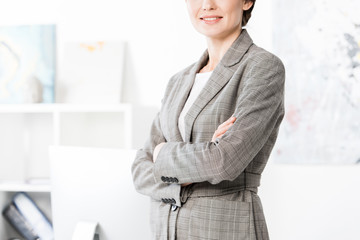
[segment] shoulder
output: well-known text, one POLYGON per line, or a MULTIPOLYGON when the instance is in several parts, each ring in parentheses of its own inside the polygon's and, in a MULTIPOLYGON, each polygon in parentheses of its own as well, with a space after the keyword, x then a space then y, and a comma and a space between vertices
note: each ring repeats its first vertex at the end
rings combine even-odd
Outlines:
POLYGON ((244 56, 242 60, 242 62, 248 69, 255 68, 260 68, 265 69, 269 71, 276 72, 285 72, 285 68, 283 63, 279 57, 272 53, 260 47, 255 44, 252 44, 247 52, 244 56))
POLYGON ((176 92, 180 86, 182 86, 181 82, 184 81, 184 76, 188 75, 194 67, 196 63, 196 62, 183 69, 174 74, 169 80, 165 89, 165 92, 164 97, 162 101, 165 102, 168 97, 176 92))
POLYGON ((172 88, 173 88, 174 85, 177 85, 178 82, 183 80, 186 75, 190 74, 191 71, 194 67, 196 63, 196 62, 179 71, 172 76, 169 80, 167 86, 167 91, 172 88))
POLYGON ((197 62, 195 62, 181 70, 176 73, 171 77, 169 82, 174 81, 181 79, 186 75, 190 74, 193 69, 195 66, 197 62))
POLYGON ((279 57, 272 53, 254 44, 252 44, 237 66, 235 70, 235 75, 239 76, 244 85, 252 84, 251 85, 276 84, 280 86, 284 85, 285 79, 285 68, 283 63, 279 57))

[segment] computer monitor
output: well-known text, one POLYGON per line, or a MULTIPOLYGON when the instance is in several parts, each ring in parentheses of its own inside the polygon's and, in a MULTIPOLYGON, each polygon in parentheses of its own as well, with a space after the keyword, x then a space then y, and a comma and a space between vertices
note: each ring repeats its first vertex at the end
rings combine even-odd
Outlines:
POLYGON ((135 150, 110 149, 56 146, 50 147, 51 175, 52 186, 51 197, 54 231, 56 240, 72 239, 77 223, 83 221, 90 221, 98 223, 98 229, 100 240, 137 239, 150 239, 150 221, 149 217, 150 205, 149 198, 141 195, 136 192, 132 183, 131 170, 131 165, 135 156, 135 150))

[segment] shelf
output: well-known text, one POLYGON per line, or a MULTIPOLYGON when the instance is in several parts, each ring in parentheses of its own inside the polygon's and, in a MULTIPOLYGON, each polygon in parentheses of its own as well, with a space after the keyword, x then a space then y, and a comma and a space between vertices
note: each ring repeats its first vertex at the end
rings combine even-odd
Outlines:
POLYGON ((21 192, 51 192, 51 186, 49 180, 45 183, 34 184, 22 182, 10 182, 12 181, 6 182, 0 182, 0 192, 21 192))
MULTIPOLYGON (((141 148, 149 132, 150 125, 158 110, 157 108, 130 104, 69 104, 55 103, 53 104, 0 104, 0 144, 2 148, 0 152, 0 208, 2 209, 9 203, 16 192, 27 192, 32 198, 45 212, 47 216, 52 216, 51 207, 51 176, 48 146, 67 146, 126 149, 137 149, 141 148)), ((4 219, 0 219, 0 239, 9 239, 10 235, 14 236, 4 219)))
POLYGON ((131 104, 64 104, 56 103, 54 104, 0 104, 0 113, 43 113, 64 112, 122 112, 131 110, 131 104))

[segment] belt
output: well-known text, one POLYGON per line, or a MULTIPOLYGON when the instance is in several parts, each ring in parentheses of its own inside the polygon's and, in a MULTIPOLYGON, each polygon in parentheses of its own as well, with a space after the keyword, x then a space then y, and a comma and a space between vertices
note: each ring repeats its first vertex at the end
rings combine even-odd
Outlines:
POLYGON ((189 197, 204 197, 217 196, 229 194, 245 190, 248 190, 257 193, 258 186, 260 186, 261 174, 247 172, 243 172, 242 174, 233 181, 223 181, 218 184, 214 185, 207 182, 197 183, 184 187, 182 187, 180 195, 180 199, 182 203, 185 203, 189 197))

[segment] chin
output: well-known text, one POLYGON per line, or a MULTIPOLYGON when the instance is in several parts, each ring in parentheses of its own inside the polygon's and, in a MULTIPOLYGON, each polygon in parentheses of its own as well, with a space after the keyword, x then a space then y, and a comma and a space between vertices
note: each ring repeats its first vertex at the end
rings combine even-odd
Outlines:
POLYGON ((217 39, 225 39, 228 37, 233 36, 236 31, 237 30, 224 31, 224 29, 211 29, 197 28, 196 30, 201 34, 208 38, 217 39))
POLYGON ((199 33, 207 37, 218 37, 224 34, 223 33, 222 31, 216 31, 215 29, 209 30, 210 29, 206 29, 200 28, 202 29, 196 29, 199 33))
POLYGON ((223 39, 227 37, 228 35, 223 33, 213 32, 199 32, 203 35, 208 38, 217 39, 223 39))

